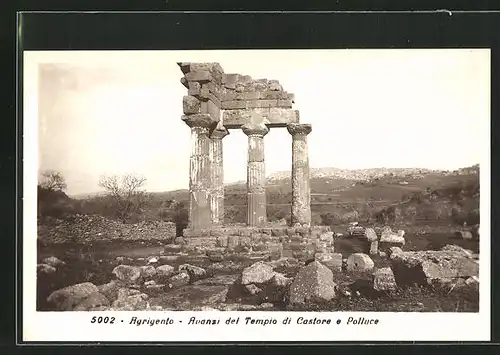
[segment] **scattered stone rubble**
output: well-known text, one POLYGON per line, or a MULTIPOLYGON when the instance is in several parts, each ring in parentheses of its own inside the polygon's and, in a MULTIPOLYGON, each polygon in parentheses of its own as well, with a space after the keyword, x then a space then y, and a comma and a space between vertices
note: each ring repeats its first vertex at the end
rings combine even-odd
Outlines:
POLYGON ((106 241, 118 239, 123 240, 150 240, 169 241, 176 237, 176 227, 173 222, 155 221, 142 222, 134 224, 127 224, 112 220, 99 215, 77 215, 71 220, 65 220, 53 219, 38 225, 38 239, 46 243, 86 242, 101 241, 106 241))
MULTIPOLYGON (((326 258, 324 253, 318 253, 313 261, 305 262, 292 257, 284 257, 274 260, 256 260, 245 268, 231 267, 231 261, 215 262, 208 269, 189 263, 160 264, 168 260, 159 256, 141 259, 144 265, 127 265, 127 258, 117 258, 118 265, 113 270, 114 279, 102 285, 96 285, 86 282, 66 287, 52 292, 46 300, 54 310, 93 311, 114 310, 118 311, 149 310, 271 310, 282 304, 288 307, 302 306, 317 302, 328 302, 341 297, 358 297, 366 294, 367 289, 380 293, 389 293, 414 284, 444 287, 450 292, 462 288, 479 291, 479 275, 477 255, 456 245, 448 245, 438 251, 404 251, 398 247, 391 247, 388 251, 390 266, 377 268, 369 255, 361 253, 351 254, 346 261, 346 268, 342 270, 342 255, 333 253, 326 258), (352 275, 354 282, 346 283, 340 274, 352 275), (359 274, 372 275, 367 279, 357 279, 359 274)), ((46 268, 52 268, 50 273, 57 273, 56 268, 48 264, 65 265, 64 261, 50 257, 37 267, 39 273, 47 273, 46 268)))
MULTIPOLYGON (((112 274, 114 279, 101 285, 84 282, 54 291, 46 300, 54 310, 94 311, 105 310, 271 310, 281 305, 290 307, 318 302, 328 302, 341 297, 356 297, 366 294, 367 290, 377 293, 392 293, 406 287, 416 285, 443 288, 449 292, 463 288, 479 290, 479 255, 457 245, 449 244, 440 250, 404 251, 405 244, 404 231, 393 232, 389 227, 379 228, 367 228, 353 224, 346 234, 333 233, 328 227, 280 226, 251 228, 238 226, 207 230, 197 234, 190 234, 188 230, 180 241, 176 238, 176 244, 167 244, 161 254, 142 258, 117 257, 112 274), (341 239, 359 241, 367 252, 355 252, 345 257, 334 251, 334 244, 341 239), (376 267, 375 258, 385 258, 387 267, 376 267), (355 281, 345 283, 345 276, 355 281)), ((38 276, 57 277, 60 268, 68 268, 68 263, 53 256, 41 260, 37 267, 38 276)))

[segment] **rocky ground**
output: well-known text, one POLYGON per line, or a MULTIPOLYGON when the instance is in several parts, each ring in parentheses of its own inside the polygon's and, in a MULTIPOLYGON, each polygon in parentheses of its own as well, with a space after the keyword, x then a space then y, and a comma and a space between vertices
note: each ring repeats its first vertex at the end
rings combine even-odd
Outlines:
MULTIPOLYGON (((359 252, 340 237, 341 232, 327 232, 322 240, 334 234, 335 253, 318 253, 312 258, 301 259, 285 254, 277 255, 251 250, 227 253, 222 257, 210 254, 199 248, 191 248, 158 240, 96 240, 91 243, 41 243, 39 247, 37 273, 38 310, 82 311, 105 310, 304 310, 460 312, 477 312, 479 308, 479 266, 476 241, 468 240, 468 235, 458 239, 450 232, 442 236, 410 233, 405 233, 406 242, 372 254, 359 252), (432 244, 434 250, 420 250, 413 247, 433 238, 441 240, 432 244)), ((397 232, 390 236, 397 242, 397 232)), ((349 234, 347 227, 343 231, 349 234)))

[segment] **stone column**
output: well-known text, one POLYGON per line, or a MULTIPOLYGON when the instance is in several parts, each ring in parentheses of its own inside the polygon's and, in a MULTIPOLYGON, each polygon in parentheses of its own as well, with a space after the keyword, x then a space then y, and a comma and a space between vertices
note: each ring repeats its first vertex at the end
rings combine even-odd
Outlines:
POLYGON ((223 151, 222 139, 229 134, 228 130, 223 126, 219 125, 211 132, 210 139, 209 160, 212 167, 211 170, 211 181, 212 183, 210 195, 210 206, 211 218, 213 225, 222 225, 224 221, 224 198, 223 151))
POLYGON ((311 132, 312 128, 310 124, 303 124, 293 123, 287 125, 288 132, 292 135, 292 173, 291 177, 292 185, 292 198, 291 217, 292 225, 298 224, 303 225, 311 225, 311 210, 310 203, 311 199, 310 184, 310 174, 307 141, 307 135, 311 132))
POLYGON ((264 123, 258 124, 247 124, 242 126, 242 130, 248 137, 248 154, 247 177, 247 224, 250 226, 257 226, 265 224, 267 220, 266 211, 266 194, 265 187, 266 183, 265 172, 264 149, 264 136, 269 132, 269 128, 264 123))
POLYGON ((209 199, 211 186, 211 169, 209 155, 210 140, 209 135, 210 130, 216 123, 209 115, 203 114, 189 115, 183 117, 184 122, 191 128, 192 144, 190 162, 190 174, 189 193, 190 197, 189 218, 189 224, 188 228, 196 230, 209 228, 212 224, 209 199))

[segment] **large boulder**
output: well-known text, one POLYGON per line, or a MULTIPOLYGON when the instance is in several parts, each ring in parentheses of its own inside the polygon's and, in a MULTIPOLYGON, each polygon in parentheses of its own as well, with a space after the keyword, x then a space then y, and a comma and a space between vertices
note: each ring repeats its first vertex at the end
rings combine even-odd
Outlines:
POLYGON ((142 266, 140 267, 141 273, 141 277, 144 279, 148 279, 156 275, 156 271, 155 267, 151 265, 146 265, 148 266, 142 266))
POLYGON ((384 268, 381 268, 376 270, 373 274, 373 288, 377 291, 393 291, 397 289, 397 284, 392 270, 389 266, 384 268))
POLYGON ((47 301, 55 310, 64 311, 70 311, 83 300, 89 296, 93 293, 98 293, 98 288, 94 284, 87 282, 69 286, 59 290, 52 292, 47 299, 47 301))
POLYGON ((382 231, 381 236, 379 241, 380 243, 389 244, 392 246, 397 246, 401 247, 405 245, 404 232, 402 231, 395 233, 388 229, 386 229, 382 231))
POLYGON ((158 266, 156 269, 156 275, 160 278, 167 278, 171 276, 175 273, 175 268, 172 266, 166 264, 164 265, 158 266))
POLYGON ((335 289, 336 285, 333 280, 333 274, 331 270, 317 261, 313 261, 305 267, 301 268, 291 284, 288 295, 288 301, 290 305, 300 304, 304 304, 310 301, 328 301, 336 297, 335 289))
POLYGON ((141 277, 141 268, 136 266, 125 265, 121 264, 123 265, 119 265, 113 269, 112 273, 120 280, 126 283, 137 283, 138 281, 141 277))
POLYGON ((262 262, 257 262, 243 270, 241 283, 244 285, 253 284, 263 284, 267 282, 273 278, 275 274, 274 270, 272 265, 262 262))
POLYGON ((104 295, 107 299, 112 300, 116 299, 117 297, 117 293, 120 288, 124 287, 124 283, 118 280, 113 280, 108 283, 97 286, 99 293, 104 295))
POLYGON ((405 252, 395 249, 390 256, 391 266, 395 276, 398 285, 402 285, 421 284, 419 285, 432 284, 435 280, 440 282, 458 278, 468 278, 474 276, 479 277, 479 266, 478 262, 456 251, 443 250, 439 251, 421 251, 405 252))
POLYGON ((353 273, 362 273, 372 271, 374 267, 374 263, 370 256, 362 253, 354 253, 347 258, 347 271, 353 273))
POLYGON ((145 310, 148 306, 147 301, 149 296, 143 293, 138 290, 127 288, 119 288, 117 298, 112 304, 112 310, 128 311, 145 310))

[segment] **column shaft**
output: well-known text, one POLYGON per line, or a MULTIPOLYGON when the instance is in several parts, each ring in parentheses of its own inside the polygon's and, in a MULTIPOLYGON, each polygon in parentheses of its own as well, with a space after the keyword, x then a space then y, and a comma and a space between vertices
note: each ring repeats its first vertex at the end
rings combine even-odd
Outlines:
POLYGON ((265 124, 250 124, 242 126, 242 130, 248 137, 248 154, 247 177, 247 224, 250 226, 258 226, 263 225, 267 222, 266 203, 266 188, 264 149, 264 136, 270 131, 265 124))
POLYGON ((247 194, 248 198, 247 221, 248 225, 253 226, 261 225, 265 224, 267 220, 266 211, 266 197, 265 186, 266 182, 265 175, 264 148, 264 142, 263 137, 253 136, 248 136, 248 143, 249 147, 248 154, 247 177, 247 194))
POLYGON ((192 137, 192 151, 190 161, 190 208, 189 213, 191 229, 204 229, 211 226, 211 220, 209 200, 211 183, 209 152, 210 139, 208 135, 210 130, 205 127, 191 127, 192 137))
POLYGON ((229 132, 223 127, 213 131, 211 137, 210 141, 209 158, 211 166, 211 180, 210 203, 210 212, 213 225, 222 225, 224 221, 224 182, 223 159, 223 144, 222 140, 229 132))
POLYGON ((299 224, 311 225, 311 210, 310 173, 307 140, 307 135, 311 130, 311 125, 295 124, 288 127, 289 132, 292 134, 292 174, 291 178, 292 184, 292 196, 291 219, 292 225, 299 224))

